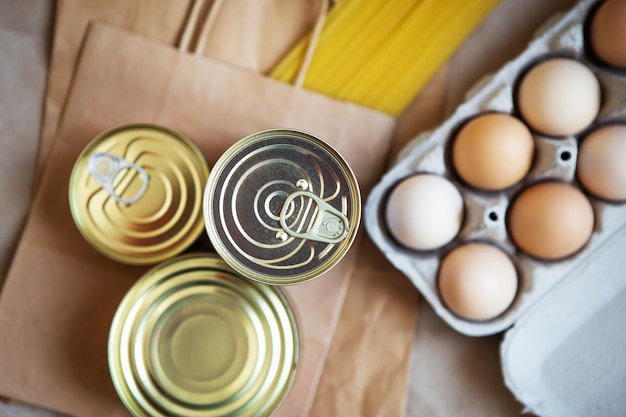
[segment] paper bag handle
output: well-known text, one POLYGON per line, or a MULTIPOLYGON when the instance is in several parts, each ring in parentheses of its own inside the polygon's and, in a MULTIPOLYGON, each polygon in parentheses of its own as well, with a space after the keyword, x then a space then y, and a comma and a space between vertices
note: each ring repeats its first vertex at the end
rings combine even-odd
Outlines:
MULTIPOLYGON (((206 8, 208 0, 193 0, 193 5, 183 31, 179 45, 180 50, 188 51, 200 56, 205 49, 208 38, 224 0, 214 0, 212 5, 210 6, 208 14, 200 29, 195 47, 191 46, 193 34, 198 25, 198 21, 202 10, 206 8)), ((294 85, 300 89, 303 84, 318 43, 325 21, 328 9, 329 0, 321 0, 321 7, 312 32, 303 61, 300 67, 294 85)))
POLYGON ((328 9, 328 0, 321 0, 321 5, 318 17, 316 20, 303 61, 300 67, 294 84, 296 87, 301 88, 303 84, 314 54, 323 28, 324 26, 328 9))
POLYGON ((214 0, 209 7, 208 14, 204 22, 202 22, 195 46, 191 47, 192 38, 195 31, 199 26, 198 20, 200 19, 201 11, 207 7, 208 0, 193 0, 193 4, 180 41, 179 49, 191 52, 197 55, 201 55, 206 46, 208 40, 208 36, 213 26, 222 4, 224 0, 214 0))

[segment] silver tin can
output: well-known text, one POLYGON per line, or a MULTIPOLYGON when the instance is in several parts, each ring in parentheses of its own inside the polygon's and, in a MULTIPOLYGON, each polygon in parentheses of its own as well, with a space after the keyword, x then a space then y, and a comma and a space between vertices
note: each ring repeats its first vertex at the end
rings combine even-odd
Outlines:
POLYGON ((216 163, 209 176, 204 197, 204 217, 208 235, 216 250, 229 265, 243 276, 266 284, 281 285, 301 283, 317 277, 337 264, 347 252, 355 239, 360 222, 361 200, 356 177, 347 163, 340 154, 324 141, 308 133, 289 129, 273 129, 255 133, 239 141, 226 151, 216 163))

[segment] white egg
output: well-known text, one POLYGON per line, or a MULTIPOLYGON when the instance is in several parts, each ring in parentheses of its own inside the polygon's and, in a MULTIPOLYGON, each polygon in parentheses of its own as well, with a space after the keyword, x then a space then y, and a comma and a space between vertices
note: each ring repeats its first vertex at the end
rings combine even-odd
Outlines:
POLYGON ((528 71, 524 76, 519 86, 518 93, 518 108, 522 117, 532 128, 541 133, 552 136, 565 136, 575 134, 587 128, 594 120, 599 112, 601 101, 601 91, 599 82, 595 75, 586 65, 573 59, 565 58, 554 58, 539 63, 528 71))
POLYGON ((463 222, 464 208, 463 199, 457 187, 444 177, 431 174, 418 174, 405 179, 394 187, 387 201, 385 214, 387 225, 392 236, 401 244, 411 249, 424 251, 436 249, 452 241, 458 233, 463 222))

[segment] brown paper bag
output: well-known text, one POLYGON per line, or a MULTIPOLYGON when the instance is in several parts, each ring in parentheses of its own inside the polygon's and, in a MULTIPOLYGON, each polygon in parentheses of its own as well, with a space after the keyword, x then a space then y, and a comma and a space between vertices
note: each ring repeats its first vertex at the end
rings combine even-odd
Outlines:
MULTIPOLYGON (((313 410, 313 415, 324 415, 317 412, 326 408, 315 406, 321 404, 348 411, 358 410, 360 415, 367 416, 383 412, 387 415, 403 415, 407 393, 406 384, 417 307, 415 290, 406 283, 383 258, 356 271, 346 295, 347 301, 340 315, 336 338, 329 353, 328 365, 323 371, 313 410), (360 314, 363 304, 375 309, 382 304, 386 306, 373 321, 360 314), (376 270, 378 281, 371 283, 369 269, 376 270), (336 389, 338 373, 345 384, 341 390, 336 389), (377 360, 381 351, 387 352, 386 361, 377 360), (393 345, 388 345, 387 340, 395 340, 393 345), (385 383, 376 383, 383 376, 385 383), (342 341, 350 338, 347 344, 342 341)), ((194 2, 186 0, 174 3, 157 0, 136 0, 129 2, 90 0, 66 0, 58 3, 53 59, 50 74, 46 107, 46 123, 42 137, 41 158, 46 154, 47 137, 56 126, 56 109, 62 103, 74 69, 80 43, 89 20, 103 19, 174 45, 179 37, 183 8, 190 14, 194 2)), ((266 72, 281 55, 311 26, 319 4, 308 0, 230 0, 222 3, 207 42, 200 52, 256 71, 266 72)), ((218 0, 203 5, 213 9, 218 0)), ((199 14, 206 17, 208 10, 202 9, 199 14)))
MULTIPOLYGON (((78 59, 80 50, 89 22, 94 21, 107 22, 171 45, 176 45, 179 41, 194 0, 57 0, 56 23, 41 137, 37 163, 36 182, 39 180, 55 135, 78 59)), ((275 64, 314 24, 318 11, 318 1, 304 0, 229 0, 222 4, 207 41, 200 53, 213 58, 261 73, 267 73, 275 64)), ((199 13, 204 17, 213 4, 207 0, 199 13)))
POLYGON ((405 416, 410 362, 417 312, 417 291, 403 274, 393 268, 370 240, 365 240, 359 252, 357 262, 319 385, 310 415, 314 417, 341 416, 380 417, 405 416))
MULTIPOLYGON (((394 120, 386 115, 295 88, 229 65, 189 54, 116 28, 96 24, 87 37, 57 138, 0 300, 0 393, 8 397, 80 416, 110 416, 126 414, 111 385, 106 362, 106 339, 113 312, 126 291, 147 268, 123 265, 106 259, 87 244, 73 225, 67 201, 67 187, 72 166, 83 147, 100 132, 118 124, 140 121, 159 123, 179 130, 196 141, 212 163, 234 141, 257 130, 277 126, 298 128, 309 131, 327 140, 347 158, 365 192, 373 185, 381 171, 394 126, 394 120)), ((276 414, 282 416, 303 416, 308 414, 358 252, 356 246, 339 265, 318 279, 286 289, 298 310, 303 344, 302 358, 294 386, 276 414)))

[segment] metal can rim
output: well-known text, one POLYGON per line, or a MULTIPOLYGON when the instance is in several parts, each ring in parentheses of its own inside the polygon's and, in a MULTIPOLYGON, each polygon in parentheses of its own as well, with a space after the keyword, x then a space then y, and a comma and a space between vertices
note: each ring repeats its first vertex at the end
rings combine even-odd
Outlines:
POLYGON ((181 240, 176 249, 159 256, 149 257, 144 258, 113 253, 95 242, 93 238, 84 227, 80 226, 81 222, 80 214, 72 190, 77 186, 78 176, 77 166, 84 157, 92 152, 95 147, 103 140, 125 130, 136 129, 151 129, 161 131, 179 139, 196 155, 201 163, 202 175, 207 179, 210 172, 208 163, 202 151, 191 139, 179 131, 163 126, 151 123, 138 122, 119 125, 106 130, 100 133, 87 144, 76 159, 72 169, 69 182, 68 195, 70 210, 74 223, 82 236, 91 246, 103 255, 116 261, 131 265, 153 265, 175 256, 191 246, 203 232, 204 226, 203 215, 199 216, 196 222, 185 239, 181 240))
POLYGON ((121 330, 124 324, 124 320, 136 301, 134 297, 139 294, 162 269, 167 268, 176 263, 197 259, 205 262, 207 268, 239 276, 250 285, 260 286, 276 295, 288 316, 288 320, 290 324, 293 337, 293 358, 288 379, 278 394, 279 399, 260 415, 254 417, 265 417, 271 415, 283 402, 294 382, 299 364, 302 350, 299 331, 297 312, 293 308, 288 296, 279 288, 246 280, 230 267, 219 255, 212 253, 189 253, 169 260, 153 267, 138 280, 125 295, 117 308, 111 323, 108 337, 107 354, 109 373, 116 392, 127 410, 135 417, 157 417, 143 412, 134 401, 130 390, 124 384, 123 372, 116 368, 121 368, 119 352, 121 341, 121 330))
POLYGON ((343 156, 331 145, 317 136, 303 130, 287 128, 272 128, 253 133, 239 140, 230 147, 219 158, 214 165, 209 175, 204 193, 203 209, 206 229, 210 240, 217 252, 228 265, 243 276, 255 281, 270 285, 285 286, 300 284, 312 280, 330 269, 341 261, 356 238, 361 222, 362 205, 360 189, 353 170, 343 156), (351 192, 354 198, 353 213, 353 226, 348 238, 346 249, 335 254, 331 263, 320 271, 314 270, 288 280, 273 277, 255 271, 234 259, 219 237, 214 216, 210 208, 213 203, 214 195, 213 191, 216 187, 218 181, 224 171, 226 165, 232 156, 256 141, 279 135, 295 136, 301 139, 313 141, 339 162, 346 175, 351 179, 351 192))

